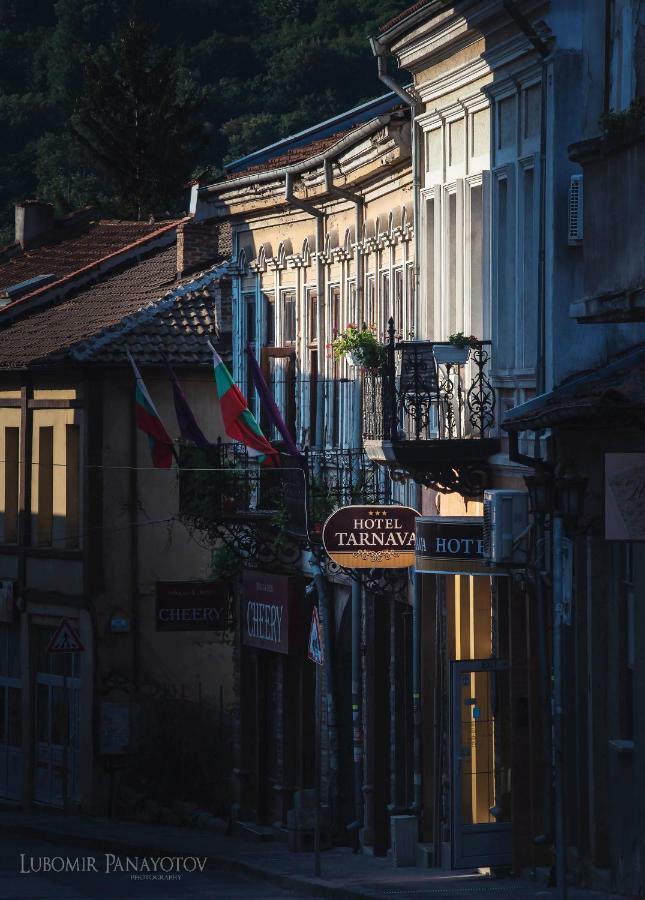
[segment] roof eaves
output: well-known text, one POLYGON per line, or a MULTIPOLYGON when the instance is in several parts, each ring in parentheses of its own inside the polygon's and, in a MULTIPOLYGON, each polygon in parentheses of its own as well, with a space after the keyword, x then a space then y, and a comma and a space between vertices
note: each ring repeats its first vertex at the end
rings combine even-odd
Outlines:
POLYGON ((184 295, 198 291, 209 286, 215 281, 225 276, 228 271, 228 260, 214 266, 205 272, 201 273, 184 284, 173 289, 157 299, 148 302, 137 312, 125 317, 116 325, 108 326, 90 338, 68 348, 69 355, 78 362, 86 361, 95 353, 110 344, 119 340, 136 328, 148 322, 169 307, 184 295))

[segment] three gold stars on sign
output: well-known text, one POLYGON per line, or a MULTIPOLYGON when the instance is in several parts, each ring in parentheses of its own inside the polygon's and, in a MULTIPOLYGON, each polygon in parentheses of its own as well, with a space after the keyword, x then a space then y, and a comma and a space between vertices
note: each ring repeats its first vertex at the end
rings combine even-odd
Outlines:
POLYGON ((387 514, 388 513, 384 510, 381 511, 377 510, 369 510, 368 513, 369 517, 386 516, 387 514))

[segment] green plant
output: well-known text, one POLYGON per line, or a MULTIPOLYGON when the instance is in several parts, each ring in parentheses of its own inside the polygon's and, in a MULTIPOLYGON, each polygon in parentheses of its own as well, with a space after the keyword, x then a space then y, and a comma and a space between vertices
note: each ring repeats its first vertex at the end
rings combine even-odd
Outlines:
POLYGON ((241 555, 232 548, 226 544, 221 544, 214 550, 210 567, 212 579, 219 580, 235 581, 241 574, 244 567, 244 561, 241 555))
POLYGON ((362 328, 350 323, 344 332, 338 335, 330 345, 335 358, 340 359, 347 354, 351 354, 355 362, 366 369, 378 369, 384 364, 386 357, 386 348, 379 342, 374 333, 373 329, 369 328, 364 324, 362 328))
POLYGON ((606 141, 628 139, 635 134, 641 120, 645 118, 645 97, 641 96, 634 99, 628 108, 620 112, 609 111, 601 116, 599 122, 603 137, 606 141))
POLYGON ((461 349, 468 347, 475 349, 480 346, 481 342, 475 335, 465 336, 463 332, 458 332, 450 335, 448 339, 449 343, 458 348, 461 349))

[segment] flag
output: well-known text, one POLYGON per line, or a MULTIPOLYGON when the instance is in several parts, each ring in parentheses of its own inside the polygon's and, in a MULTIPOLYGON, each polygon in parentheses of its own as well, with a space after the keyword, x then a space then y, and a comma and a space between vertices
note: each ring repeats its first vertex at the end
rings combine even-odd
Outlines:
POLYGON ((216 387, 219 400, 226 434, 231 439, 245 444, 250 456, 257 458, 259 462, 269 464, 277 464, 279 456, 277 451, 264 436, 252 413, 248 408, 245 398, 233 380, 231 375, 221 358, 208 341, 213 356, 214 374, 216 387))
POLYGON ((193 443, 198 447, 202 449, 208 449, 211 445, 202 432, 196 420, 181 386, 171 366, 166 359, 166 364, 171 378, 176 416, 182 438, 193 443))
POLYGON ((246 353, 250 363, 251 376, 269 421, 280 433, 285 443, 285 447, 289 454, 301 460, 303 456, 298 449, 283 419, 281 414, 254 354, 251 348, 246 348, 246 353))
POLYGON ((148 437, 152 459, 154 467, 167 469, 171 467, 174 454, 173 443, 164 426, 148 392, 138 369, 127 347, 126 354, 134 372, 136 384, 135 399, 135 415, 137 427, 141 429, 148 437))

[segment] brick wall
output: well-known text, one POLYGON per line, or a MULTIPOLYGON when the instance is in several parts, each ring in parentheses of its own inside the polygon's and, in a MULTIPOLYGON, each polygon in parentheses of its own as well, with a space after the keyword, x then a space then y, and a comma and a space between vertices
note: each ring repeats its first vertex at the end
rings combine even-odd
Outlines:
POLYGON ((188 222, 178 226, 177 237, 177 272, 181 275, 190 273, 213 264, 220 260, 230 257, 232 244, 230 223, 215 218, 199 222, 188 222))

